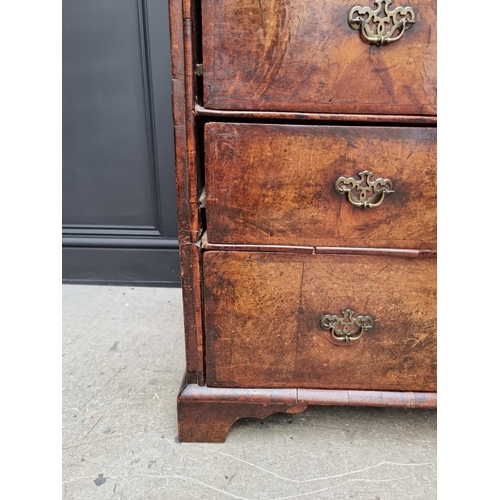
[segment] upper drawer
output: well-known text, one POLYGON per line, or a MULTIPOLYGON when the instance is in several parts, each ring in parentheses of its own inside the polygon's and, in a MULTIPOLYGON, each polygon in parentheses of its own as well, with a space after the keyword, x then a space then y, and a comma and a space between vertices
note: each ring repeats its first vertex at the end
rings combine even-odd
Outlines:
POLYGON ((436 115, 436 0, 380 0, 320 0, 312 2, 308 0, 203 0, 202 8, 204 106, 217 109, 341 113, 369 113, 427 115, 436 115), (377 3, 382 10, 378 17, 385 17, 384 3, 389 12, 401 7, 410 7, 414 13, 415 23, 395 42, 380 47, 364 41, 360 33, 350 27, 348 20, 350 10, 358 4, 377 11, 377 3))
MULTIPOLYGON (((210 243, 364 247, 428 249, 436 249, 436 129, 415 127, 327 126, 208 123, 205 128, 205 164, 207 236, 210 243), (388 180, 373 187, 379 194, 372 199, 372 208, 360 208, 362 188, 379 179, 388 180), (370 170, 374 175, 363 180, 358 174, 370 170), (338 192, 351 188, 351 193, 338 192), (394 191, 384 194, 384 190, 394 191)), ((364 201, 370 200, 368 189, 364 201)))

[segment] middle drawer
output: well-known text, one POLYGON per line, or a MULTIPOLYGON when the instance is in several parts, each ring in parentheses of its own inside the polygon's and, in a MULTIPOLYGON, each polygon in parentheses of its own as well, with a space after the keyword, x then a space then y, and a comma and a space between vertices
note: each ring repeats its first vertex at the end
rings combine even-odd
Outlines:
POLYGON ((436 249, 436 129, 427 127, 339 126, 207 123, 205 127, 205 160, 207 235, 209 243, 240 244, 326 246, 431 249, 436 249))

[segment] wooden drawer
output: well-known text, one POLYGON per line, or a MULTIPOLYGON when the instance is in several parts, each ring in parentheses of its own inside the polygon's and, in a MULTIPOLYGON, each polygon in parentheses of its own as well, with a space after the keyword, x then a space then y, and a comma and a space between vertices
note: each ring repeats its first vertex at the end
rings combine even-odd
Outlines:
POLYGON ((205 125, 205 156, 207 235, 210 243, 241 244, 372 247, 406 249, 436 249, 436 129, 416 127, 327 126, 215 123, 205 125), (385 177, 393 182, 392 191, 377 208, 359 208, 350 202, 347 195, 336 192, 335 183, 341 176, 359 179, 358 174, 366 169, 373 172, 372 180, 385 177))
POLYGON ((242 387, 349 389, 411 391, 433 391, 436 387, 436 259, 418 259, 364 256, 229 252, 205 252, 203 259, 207 381, 209 386, 242 387), (351 342, 334 341, 331 332, 320 327, 320 319, 323 314, 340 314, 349 307, 358 315, 372 315, 375 320, 374 326, 359 339, 351 342))
POLYGON ((203 0, 202 5, 204 107, 217 109, 312 112, 436 115, 436 0, 396 0, 387 8, 410 7, 415 11, 415 24, 396 42, 382 46, 373 45, 362 40, 360 33, 349 26, 348 17, 352 8, 357 5, 376 9, 374 1, 333 0, 312 2, 308 0, 275 0, 271 1, 249 0, 203 0))

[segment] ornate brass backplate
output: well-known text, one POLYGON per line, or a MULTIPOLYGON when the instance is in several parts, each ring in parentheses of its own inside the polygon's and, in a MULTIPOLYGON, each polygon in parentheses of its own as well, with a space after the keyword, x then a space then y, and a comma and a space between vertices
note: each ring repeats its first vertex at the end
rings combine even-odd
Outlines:
POLYGON ((358 173, 359 179, 355 179, 352 177, 346 177, 342 176, 337 179, 334 186, 336 192, 340 194, 347 194, 349 202, 355 206, 361 208, 374 208, 380 206, 384 200, 385 196, 394 192, 393 187, 393 182, 389 179, 379 178, 373 181, 371 179, 373 172, 366 170, 358 173))
POLYGON ((362 315, 354 317, 355 312, 351 308, 347 308, 341 311, 342 316, 326 314, 321 316, 320 321, 320 327, 330 331, 334 339, 343 342, 358 340, 365 332, 373 327, 375 323, 375 319, 370 315, 362 315))
POLYGON ((389 10, 389 6, 393 3, 393 0, 373 0, 376 5, 376 9, 358 6, 353 7, 349 13, 348 20, 349 24, 352 29, 360 31, 362 39, 367 42, 379 46, 395 42, 401 38, 405 32, 409 30, 416 22, 414 10, 410 7, 398 7, 393 10, 389 10), (380 16, 382 9, 385 16, 380 16))

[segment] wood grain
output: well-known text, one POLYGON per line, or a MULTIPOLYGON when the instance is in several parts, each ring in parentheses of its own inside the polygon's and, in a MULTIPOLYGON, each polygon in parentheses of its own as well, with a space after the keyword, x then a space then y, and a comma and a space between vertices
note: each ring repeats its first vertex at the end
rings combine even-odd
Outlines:
POLYGON ((195 101, 195 83, 193 75, 193 44, 192 7, 191 2, 179 0, 169 0, 169 7, 172 69, 172 96, 174 131, 174 141, 179 238, 181 243, 194 243, 200 236, 202 231, 198 204, 198 198, 201 191, 201 186, 199 180, 199 160, 196 154, 196 132, 194 111, 195 101))
MULTIPOLYGON (((358 32, 348 26, 348 13, 355 4, 350 0, 276 0, 265 2, 258 0, 204 0, 202 4, 203 34, 204 107, 217 109, 341 113, 356 113, 436 115, 436 0, 412 0, 411 6, 416 12, 416 24, 397 42, 381 47, 365 43, 358 32)), ((375 7, 372 2, 366 2, 367 6, 375 7)))
POLYGON ((284 253, 215 252, 203 253, 205 313, 207 385, 217 387, 295 387, 302 388, 433 392, 436 387, 436 259, 423 259, 350 255, 315 255, 284 253), (350 307, 358 314, 370 314, 375 317, 376 326, 357 341, 339 344, 334 341, 329 331, 320 329, 319 321, 322 314, 340 314, 345 307, 350 307))
POLYGON ((242 244, 432 249, 436 249, 436 129, 416 127, 322 126, 219 123, 209 123, 205 125, 206 206, 208 243, 242 244), (335 180, 341 176, 356 176, 363 170, 373 170, 374 178, 383 177, 393 180, 395 192, 387 197, 380 207, 369 209, 360 209, 350 204, 346 196, 334 192, 335 180))
POLYGON ((328 390, 298 389, 298 396, 297 398, 299 402, 306 402, 311 405, 328 405, 351 406, 392 407, 415 408, 421 408, 432 409, 437 407, 437 393, 433 392, 408 392, 386 391, 366 391, 328 390))
POLYGON ((193 6, 189 0, 169 0, 172 72, 172 92, 177 205, 178 214, 179 242, 185 337, 186 341, 186 364, 188 381, 204 384, 204 355, 202 350, 201 299, 201 273, 200 250, 196 243, 202 231, 198 203, 198 197, 201 190, 199 178, 199 160, 196 153, 196 132, 194 112, 195 100, 195 84, 193 76, 193 6))
POLYGON ((205 250, 234 251, 261 252, 285 252, 319 254, 369 255, 382 256, 395 256, 415 258, 437 258, 437 250, 424 250, 404 249, 382 248, 350 247, 301 247, 270 245, 253 245, 243 244, 239 245, 231 244, 219 244, 209 243, 206 239, 206 233, 204 233, 201 243, 201 248, 205 250))
POLYGON ((260 120, 267 120, 271 122, 279 120, 300 121, 335 122, 363 123, 374 124, 393 124, 431 126, 437 125, 437 116, 431 116, 408 115, 358 114, 328 113, 295 112, 283 111, 267 111, 227 110, 209 109, 198 105, 194 109, 195 115, 209 119, 223 119, 230 121, 245 119, 260 120))

